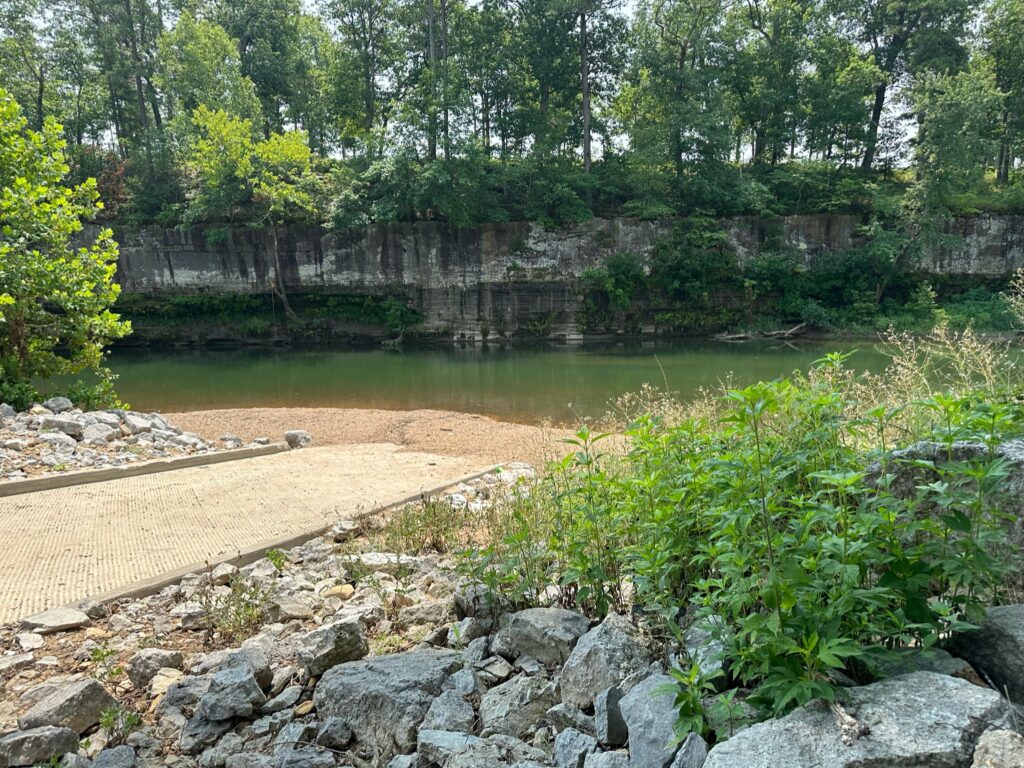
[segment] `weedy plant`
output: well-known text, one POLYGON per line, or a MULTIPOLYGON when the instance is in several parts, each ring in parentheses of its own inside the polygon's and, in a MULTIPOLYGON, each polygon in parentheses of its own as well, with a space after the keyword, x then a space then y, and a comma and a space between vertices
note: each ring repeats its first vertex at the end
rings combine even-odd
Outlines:
POLYGON ((116 662, 118 652, 105 643, 92 649, 90 653, 90 659, 94 665, 92 676, 101 683, 107 683, 123 675, 123 670, 116 662))
POLYGON ((248 581, 240 574, 236 573, 230 578, 226 591, 219 593, 209 584, 205 585, 198 591, 196 599, 202 607, 207 618, 207 644, 212 643, 214 632, 219 632, 231 640, 240 640, 255 633, 262 624, 271 594, 270 590, 253 581, 248 581))
POLYGON ((108 734, 108 746, 115 746, 122 743, 135 731, 142 725, 142 719, 140 713, 118 706, 104 709, 100 715, 99 724, 108 734))

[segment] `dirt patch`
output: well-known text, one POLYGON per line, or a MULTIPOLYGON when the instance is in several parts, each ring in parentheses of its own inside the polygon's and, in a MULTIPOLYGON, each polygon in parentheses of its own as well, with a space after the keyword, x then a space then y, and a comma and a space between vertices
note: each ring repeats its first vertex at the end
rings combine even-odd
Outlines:
POLYGON ((371 409, 307 408, 246 408, 170 413, 166 417, 186 430, 214 438, 227 432, 237 435, 247 442, 257 436, 280 440, 289 429, 304 429, 313 436, 314 445, 339 445, 386 442, 402 446, 403 450, 469 458, 478 458, 486 462, 523 461, 538 465, 565 452, 565 447, 560 441, 572 433, 563 427, 533 426, 509 423, 478 415, 436 410, 394 411, 371 409))

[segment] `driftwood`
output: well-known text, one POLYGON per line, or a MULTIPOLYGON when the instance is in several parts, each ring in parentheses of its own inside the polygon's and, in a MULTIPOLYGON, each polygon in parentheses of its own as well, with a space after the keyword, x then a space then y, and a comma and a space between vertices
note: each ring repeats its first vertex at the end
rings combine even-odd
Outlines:
POLYGON ((761 333, 764 338, 781 339, 790 338, 801 334, 807 329, 807 323, 805 322, 786 330, 781 330, 761 333))

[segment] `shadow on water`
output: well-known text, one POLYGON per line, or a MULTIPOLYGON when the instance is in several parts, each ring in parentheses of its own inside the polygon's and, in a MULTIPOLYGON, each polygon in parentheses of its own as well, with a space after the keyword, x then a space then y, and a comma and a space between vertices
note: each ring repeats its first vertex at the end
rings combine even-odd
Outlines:
POLYGON ((477 347, 424 350, 387 350, 343 351, 318 349, 152 350, 116 349, 109 362, 120 378, 118 389, 122 397, 138 409, 167 411, 251 407, 347 407, 394 409, 438 409, 477 413, 532 424, 546 419, 562 422, 604 413, 608 400, 647 383, 673 389, 686 399, 702 387, 713 386, 731 372, 739 385, 779 377, 797 369, 805 369, 828 352, 858 350, 848 363, 858 369, 882 370, 887 360, 876 342, 753 342, 738 344, 704 341, 662 341, 564 347, 477 347))

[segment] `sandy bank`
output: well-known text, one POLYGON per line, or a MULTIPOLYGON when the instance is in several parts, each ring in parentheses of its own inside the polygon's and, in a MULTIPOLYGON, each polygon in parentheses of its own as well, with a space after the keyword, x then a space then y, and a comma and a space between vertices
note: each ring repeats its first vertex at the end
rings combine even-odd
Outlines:
POLYGON ((305 429, 314 437, 314 445, 342 445, 360 443, 390 443, 400 445, 406 450, 426 452, 456 457, 477 458, 486 462, 527 461, 536 464, 566 451, 559 441, 571 433, 564 428, 551 428, 509 423, 478 415, 435 410, 395 411, 368 409, 314 408, 242 408, 172 413, 166 414, 167 418, 185 430, 213 438, 229 432, 247 441, 262 435, 278 441, 288 429, 305 429))

